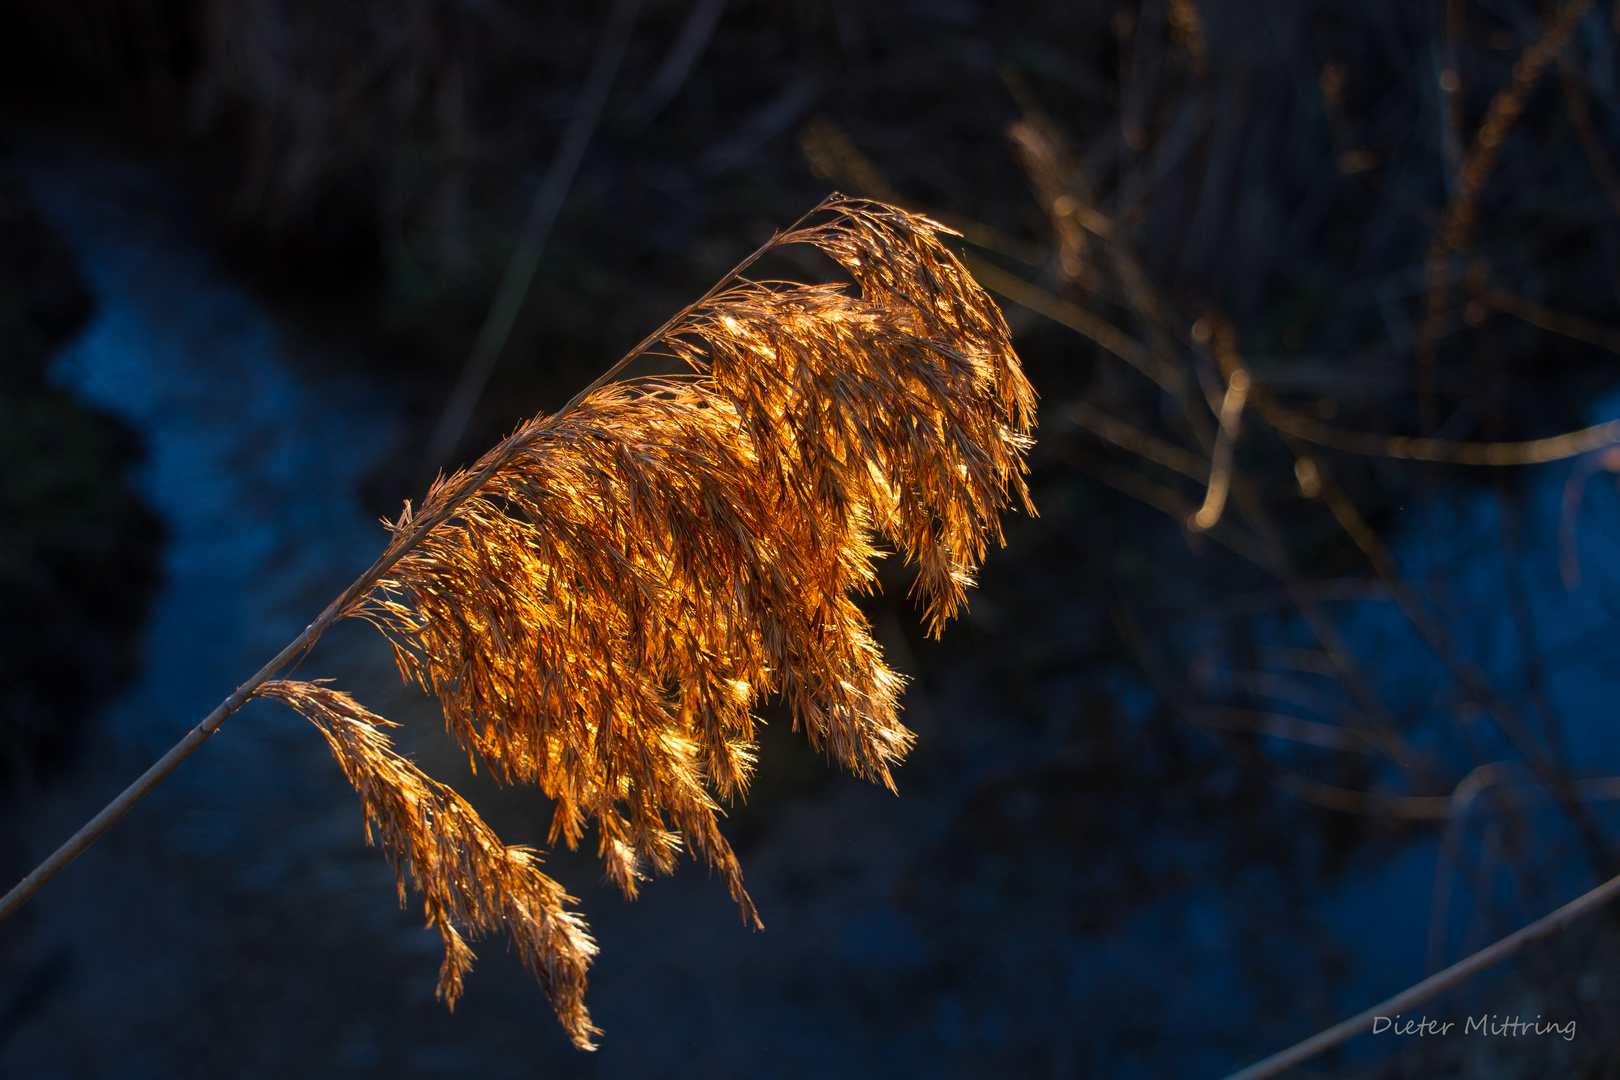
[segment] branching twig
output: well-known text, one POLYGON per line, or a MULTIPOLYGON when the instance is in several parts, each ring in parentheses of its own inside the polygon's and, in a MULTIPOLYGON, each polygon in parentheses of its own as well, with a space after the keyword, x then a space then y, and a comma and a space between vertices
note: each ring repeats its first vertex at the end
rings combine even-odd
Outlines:
POLYGON ((1210 476, 1209 465, 1196 455, 1146 433, 1108 414, 1084 401, 1075 401, 1068 406, 1066 412, 1071 420, 1102 438, 1144 459, 1169 468, 1202 484, 1208 484, 1210 476))
POLYGON ((1511 81, 1494 96, 1460 170, 1456 192, 1429 249, 1427 260, 1428 285, 1424 319, 1418 335, 1417 353, 1420 375, 1421 429, 1426 436, 1433 432, 1437 369, 1437 349, 1443 319, 1449 306, 1450 257, 1469 248, 1477 219, 1479 195, 1497 163, 1504 144, 1525 107, 1526 100, 1547 66, 1568 43, 1581 17, 1591 5, 1591 0, 1568 0, 1540 39, 1526 48, 1514 66, 1511 81))
POLYGON ((1566 337, 1586 342, 1613 353, 1620 353, 1620 333, 1585 319, 1549 308, 1517 294, 1500 289, 1493 289, 1480 298, 1478 302, 1489 308, 1505 312, 1541 329, 1566 337))
POLYGON ((1154 353, 1108 321, 1060 298, 1014 275, 970 254, 963 260, 979 282, 987 289, 1075 331, 1136 368, 1168 392, 1176 394, 1184 391, 1186 381, 1180 372, 1165 364, 1154 353))

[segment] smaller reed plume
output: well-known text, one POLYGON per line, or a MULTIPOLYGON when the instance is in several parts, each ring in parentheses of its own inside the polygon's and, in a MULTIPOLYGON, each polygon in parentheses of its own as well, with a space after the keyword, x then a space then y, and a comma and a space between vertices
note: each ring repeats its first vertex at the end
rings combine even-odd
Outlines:
MULTIPOLYGON (((740 267, 631 354, 654 350, 686 362, 690 374, 625 384, 601 381, 559 413, 530 420, 471 467, 434 484, 420 508, 404 507, 378 572, 338 604, 339 613, 369 620, 391 639, 402 675, 440 699, 448 728, 472 760, 505 781, 535 784, 555 803, 550 840, 576 847, 592 827, 608 875, 629 898, 647 873, 670 874, 684 846, 721 872, 747 923, 760 925, 735 856, 718 826, 718 802, 744 793, 754 763, 754 708, 765 695, 782 695, 809 741, 858 775, 886 784, 914 738, 897 717, 902 680, 885 665, 855 596, 875 586, 874 561, 885 541, 912 563, 934 635, 958 609, 1010 500, 1033 512, 1022 477, 1035 404, 998 310, 938 238, 940 225, 881 204, 833 198, 818 209, 827 220, 794 228, 772 244, 812 243, 840 264, 855 286, 745 281, 740 267)), ((291 705, 319 727, 363 801, 368 824, 404 882, 413 878, 447 947, 439 994, 453 1004, 473 955, 463 939, 506 927, 577 1046, 590 1048, 593 1029, 581 997, 594 944, 530 850, 504 847, 463 800, 394 754, 374 715, 340 692, 310 683, 268 682, 256 692, 291 705)))
POLYGON ((505 845, 454 790, 433 780, 395 752, 381 727, 395 725, 367 710, 348 695, 313 682, 268 681, 258 689, 257 696, 286 703, 310 720, 322 733, 346 777, 361 796, 368 842, 379 842, 396 875, 401 904, 405 904, 407 876, 424 892, 428 922, 441 933, 447 949, 438 984, 439 996, 453 1006, 474 957, 457 927, 481 934, 507 929, 526 966, 538 979, 565 1027, 581 1043, 592 1030, 583 1003, 586 968, 597 950, 581 919, 563 908, 570 899, 557 884, 538 870, 535 852, 505 845))

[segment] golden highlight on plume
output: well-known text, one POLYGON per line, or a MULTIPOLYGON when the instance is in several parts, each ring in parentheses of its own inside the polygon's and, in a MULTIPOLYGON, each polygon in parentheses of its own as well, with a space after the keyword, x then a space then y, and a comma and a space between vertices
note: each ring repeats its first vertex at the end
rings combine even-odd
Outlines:
MULTIPOLYGON (((735 856, 717 825, 718 802, 744 792, 754 763, 754 706, 779 693, 810 742, 857 774, 893 787, 891 770, 914 740, 897 716, 902 679, 886 666, 855 596, 874 587, 878 544, 888 543, 918 569, 916 587, 935 635, 958 609, 1010 502, 1033 512, 1023 478, 1035 403, 999 311, 938 238, 941 225, 881 204, 833 197, 822 216, 773 242, 814 244, 844 268, 854 287, 727 279, 641 347, 686 362, 689 374, 601 386, 561 412, 531 420, 470 468, 439 481, 393 525, 390 569, 344 608, 390 637, 402 675, 441 700, 448 728, 473 760, 506 781, 534 784, 556 803, 550 838, 576 847, 592 825, 608 875, 629 898, 648 872, 670 874, 683 844, 721 872, 747 923, 760 925, 735 856)), ((448 949, 440 992, 452 1002, 471 958, 457 928, 484 935, 504 921, 576 1044, 587 1047, 592 1030, 581 997, 593 945, 559 887, 534 869, 533 853, 503 847, 463 801, 391 753, 374 717, 346 696, 313 684, 271 683, 258 692, 295 706, 325 733, 399 873, 409 866, 448 949)))
POLYGON ((380 726, 391 725, 342 692, 312 682, 266 681, 255 696, 285 702, 320 729, 344 773, 362 798, 368 841, 379 844, 395 872, 402 905, 409 876, 424 894, 428 922, 443 935, 446 951, 436 993, 453 1009, 474 956, 459 929, 480 937, 506 929, 527 968, 536 976, 573 1041, 583 1049, 591 1049, 592 1028, 583 1003, 586 970, 597 949, 579 916, 564 910, 571 897, 537 868, 538 858, 531 849, 504 846, 471 806, 452 789, 433 780, 396 753, 380 726))

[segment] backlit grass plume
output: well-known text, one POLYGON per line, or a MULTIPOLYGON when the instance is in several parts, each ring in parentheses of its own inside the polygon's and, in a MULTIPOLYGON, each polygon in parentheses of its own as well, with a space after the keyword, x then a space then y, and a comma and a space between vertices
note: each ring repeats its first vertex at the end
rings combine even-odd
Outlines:
POLYGON ((539 871, 533 851, 503 845, 472 808, 452 789, 431 779, 396 753, 381 726, 394 726, 343 693, 313 682, 268 681, 258 689, 257 696, 285 702, 310 719, 325 737, 344 774, 361 796, 369 840, 379 841, 395 872, 402 905, 409 876, 424 894, 428 922, 443 935, 446 952, 439 980, 439 994, 453 1004, 474 958, 458 927, 480 935, 508 929, 526 967, 537 977, 565 1027, 581 1046, 592 1032, 583 1002, 586 968, 597 949, 579 917, 564 910, 568 898, 559 885, 539 871))
MULTIPOLYGON (((939 239, 940 225, 881 204, 833 198, 745 262, 557 413, 527 422, 472 466, 434 484, 420 507, 405 506, 383 556, 290 645, 124 796, 121 814, 254 693, 290 704, 321 729, 363 803, 369 834, 424 895, 428 920, 446 941, 439 995, 453 1006, 472 958, 467 938, 506 929, 577 1046, 589 1049, 594 1033, 582 999, 593 943, 561 888, 538 871, 534 852, 504 846, 464 800, 395 754, 376 717, 343 693, 314 683, 266 682, 340 616, 367 618, 391 639, 402 675, 440 699, 448 727, 473 760, 506 781, 535 784, 556 803, 550 838, 576 847, 592 827, 609 877, 631 898, 646 873, 670 873, 683 846, 722 872, 746 922, 760 925, 733 852, 717 826, 717 800, 742 793, 753 769, 755 704, 779 693, 811 743, 859 775, 885 783, 914 738, 897 717, 901 679, 886 666, 854 596, 873 587, 878 544, 889 544, 918 568, 916 587, 936 635, 959 606, 1011 500, 1032 512, 1023 478, 1035 403, 998 310, 939 239), (746 281, 741 273, 772 246, 812 243, 840 265, 852 282, 828 286, 746 281), (685 362, 686 375, 612 384, 629 360, 651 351, 685 362)), ((3 902, 16 907, 60 866, 43 866, 3 902)), ((63 865, 99 834, 94 822, 52 859, 63 865)))

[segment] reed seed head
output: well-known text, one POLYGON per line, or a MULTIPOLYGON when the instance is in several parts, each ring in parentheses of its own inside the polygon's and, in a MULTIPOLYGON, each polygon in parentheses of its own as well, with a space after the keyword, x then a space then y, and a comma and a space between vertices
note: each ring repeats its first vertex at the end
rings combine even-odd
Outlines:
POLYGON ((310 720, 322 733, 346 777, 361 796, 368 841, 380 846, 394 870, 402 905, 408 877, 423 894, 428 923, 440 932, 446 946, 436 994, 453 1009, 474 956, 461 931, 477 938, 506 930, 527 968, 535 975, 575 1045, 590 1050, 594 1034, 583 1000, 588 966, 597 949, 581 917, 565 908, 573 899, 538 869, 538 855, 530 849, 504 846, 471 806, 452 789, 433 780, 394 751, 382 727, 391 725, 347 695, 316 682, 268 681, 254 695, 283 702, 310 720))
MULTIPOLYGON (((689 375, 607 385, 564 412, 531 420, 472 467, 434 484, 420 509, 407 507, 393 527, 398 561, 347 613, 370 620, 391 639, 402 675, 441 700, 448 727, 473 760, 504 780, 538 785, 555 802, 550 841, 578 845, 592 824, 608 876, 630 898, 646 873, 670 873, 684 845, 723 874, 746 922, 760 925, 735 856, 718 826, 718 802, 744 792, 754 764, 754 708, 765 695, 781 694, 810 742, 857 774, 894 788, 891 770, 914 741, 897 716, 902 679, 887 667, 855 598, 876 585, 874 562, 886 542, 917 567, 916 590, 935 635, 959 609, 1010 500, 1033 512, 1023 477, 1035 402, 999 311, 939 239, 940 225, 881 204, 835 198, 825 219, 784 235, 778 243, 812 243, 841 265, 854 286, 735 281, 675 318, 652 347, 687 364, 689 375)), ((479 836, 458 810, 429 813, 418 830, 385 831, 385 849, 417 866, 418 850, 487 886, 426 876, 429 914, 447 936, 446 995, 452 998, 464 967, 456 924, 485 930, 508 878, 526 890, 514 911, 553 929, 531 937, 547 991, 577 1043, 589 1029, 572 980, 590 956, 582 928, 561 913, 562 892, 525 862, 520 873, 494 854, 452 864, 450 848, 479 836), (442 819, 454 833, 420 848, 442 819)), ((280 691, 291 705, 353 719, 332 691, 280 691)), ((352 729, 316 719, 342 760, 370 761, 329 732, 352 729)), ((371 812, 415 811, 361 791, 371 812)), ((389 783, 344 765, 355 785, 389 783)))

